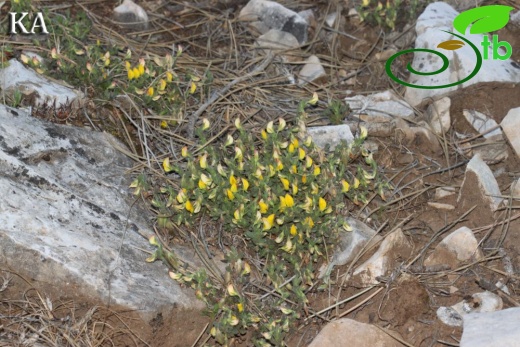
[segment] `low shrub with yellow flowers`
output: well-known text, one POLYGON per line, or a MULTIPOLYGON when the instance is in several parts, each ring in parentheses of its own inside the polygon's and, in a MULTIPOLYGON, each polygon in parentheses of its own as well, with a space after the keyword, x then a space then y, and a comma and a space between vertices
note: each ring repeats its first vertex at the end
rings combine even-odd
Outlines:
MULTIPOLYGON (((246 131, 239 120, 235 121, 235 134, 229 134, 221 145, 207 146, 195 154, 189 153, 187 148, 182 149, 183 163, 173 165, 167 157, 162 164, 166 172, 176 172, 181 175, 180 189, 162 188, 162 195, 154 197, 153 204, 167 215, 167 209, 173 211, 172 223, 191 226, 201 214, 208 215, 223 225, 227 238, 231 240, 238 238, 241 242, 229 242, 233 245, 226 250, 227 272, 222 282, 212 280, 205 270, 194 272, 167 262, 171 267, 170 276, 178 281, 191 285, 216 318, 211 334, 219 344, 227 345, 231 338, 244 334, 248 329, 254 328, 255 346, 284 346, 283 339, 294 321, 305 311, 308 301, 305 292, 315 284, 317 268, 326 258, 341 232, 348 232, 350 227, 340 213, 349 201, 359 205, 367 201, 366 194, 377 189, 377 168, 372 156, 362 146, 366 130, 352 143, 339 145, 333 154, 328 156, 314 144, 310 136, 305 135, 305 123, 301 120, 305 106, 313 100, 299 103, 300 120, 291 128, 284 119, 270 122, 256 134, 246 131), (253 265, 262 282, 257 284, 249 278, 253 265)), ((150 260, 165 259, 162 247, 154 237, 151 243, 159 247, 150 260)), ((198 131, 202 138, 210 122, 205 119, 198 131)))

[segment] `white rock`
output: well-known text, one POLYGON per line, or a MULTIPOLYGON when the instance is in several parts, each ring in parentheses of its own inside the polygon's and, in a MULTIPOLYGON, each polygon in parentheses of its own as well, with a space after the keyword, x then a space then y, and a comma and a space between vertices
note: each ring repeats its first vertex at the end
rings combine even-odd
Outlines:
POLYGON ((296 38, 291 34, 287 32, 274 29, 271 29, 257 39, 257 47, 263 49, 282 50, 286 50, 293 49, 299 47, 299 44, 296 38))
POLYGON ((15 59, 11 59, 7 67, 0 70, 1 89, 8 93, 12 93, 17 90, 26 95, 34 94, 36 106, 45 104, 52 105, 59 107, 63 105, 72 104, 78 106, 82 101, 84 97, 83 93, 56 83, 52 82, 43 76, 26 67, 15 59))
POLYGON ((480 112, 473 110, 463 110, 463 114, 465 118, 470 124, 478 133, 483 134, 483 138, 490 138, 496 136, 501 136, 502 132, 495 120, 480 112), (491 131, 489 130, 495 128, 495 129, 491 131))
POLYGON ((511 15, 510 19, 510 23, 515 26, 516 26, 517 29, 520 29, 520 11, 516 11, 515 13, 511 15))
POLYGON ((497 182, 490 168, 481 158, 479 154, 476 154, 467 165, 465 177, 458 198, 458 204, 464 198, 463 193, 465 189, 475 190, 475 187, 466 187, 465 184, 467 181, 468 172, 475 173, 478 183, 478 187, 482 193, 483 197, 487 202, 491 210, 494 211, 498 208, 503 199, 500 197, 501 193, 497 182))
POLYGON ((371 240, 371 244, 381 241, 381 236, 376 235, 376 231, 371 228, 361 221, 349 217, 346 222, 354 229, 350 232, 341 232, 339 243, 337 248, 335 251, 329 264, 320 268, 320 278, 330 274, 334 266, 339 266, 344 265, 351 261, 364 246, 371 240))
POLYGON ((237 20, 253 22, 257 21, 261 22, 266 26, 272 29, 282 30, 292 34, 298 41, 301 45, 307 41, 307 35, 308 25, 307 21, 295 12, 274 1, 260 0, 250 0, 246 6, 241 11, 237 20))
POLYGON ((454 231, 448 235, 437 245, 432 253, 428 256, 424 262, 424 266, 430 266, 447 264, 454 268, 464 262, 471 260, 477 260, 482 258, 482 253, 478 247, 478 243, 471 229, 464 226, 454 231))
POLYGON ((435 200, 439 200, 446 197, 451 196, 455 194, 455 189, 452 187, 439 187, 435 189, 435 200))
POLYGON ((454 206, 450 204, 433 202, 428 202, 428 206, 430 206, 437 209, 442 210, 454 210, 455 208, 454 206))
POLYGON ((376 284, 380 282, 375 277, 381 276, 385 276, 395 268, 398 258, 405 258, 409 255, 413 248, 410 242, 406 238, 401 229, 397 229, 397 230, 386 236, 379 248, 368 260, 355 269, 353 275, 360 277, 362 284, 367 285, 376 284))
POLYGON ((462 301, 450 307, 440 307, 437 311, 438 318, 445 324, 452 326, 462 326, 471 313, 480 313, 500 311, 503 306, 502 300, 499 296, 488 291, 477 293, 472 295, 471 299, 462 301))
POLYGON ((122 25, 126 27, 130 27, 136 30, 144 30, 148 28, 148 24, 149 20, 146 11, 140 6, 136 4, 131 0, 124 0, 122 4, 118 6, 114 9, 114 17, 116 21, 121 22, 122 25))
POLYGON ((163 308, 170 309, 174 303, 187 309, 201 306, 192 293, 184 292, 177 283, 168 278, 165 266, 159 262, 152 264, 144 262, 146 256, 141 249, 152 250, 144 236, 153 234, 148 225, 149 212, 134 202, 128 189, 131 179, 124 174, 133 165, 132 161, 114 148, 113 144, 123 147, 117 140, 107 133, 93 132, 78 128, 57 125, 39 120, 19 110, 0 106, 0 193, 2 197, 0 205, 0 263, 6 267, 42 283, 48 283, 65 290, 69 287, 88 297, 106 301, 110 295, 112 302, 138 311, 144 316, 150 318, 163 308))
POLYGON ((483 143, 479 143, 478 147, 473 148, 474 155, 479 154, 482 159, 485 163, 489 165, 496 164, 507 159, 509 155, 508 152, 508 147, 502 135, 497 135, 487 139, 483 143))
POLYGON ((340 125, 316 127, 312 127, 306 128, 313 141, 318 147, 324 148, 328 145, 330 145, 330 151, 334 150, 337 145, 344 141, 348 143, 352 142, 354 138, 349 126, 345 124, 340 125))
POLYGON ((364 113, 373 116, 381 116, 391 120, 394 117, 398 117, 409 118, 414 117, 414 110, 403 100, 396 96, 393 92, 388 90, 384 92, 374 94, 366 96, 362 95, 357 95, 353 97, 349 97, 345 98, 345 101, 353 111, 359 114, 364 113))
POLYGON ((520 107, 518 107, 509 110, 509 111, 501 123, 501 126, 508 140, 516 154, 520 159, 520 107))
MULTIPOLYGON (((483 59, 482 65, 478 73, 474 77, 462 84, 448 88, 432 89, 423 89, 406 87, 405 98, 411 106, 417 106, 431 98, 438 99, 449 94, 458 89, 482 82, 507 82, 516 83, 520 82, 520 69, 515 67, 510 59, 504 61, 497 59, 483 59)), ((458 38, 442 30, 454 32, 453 25, 453 20, 459 13, 446 3, 442 2, 436 2, 429 5, 419 17, 416 24, 417 37, 415 47, 434 49, 442 42, 458 38)), ((455 50, 448 50, 436 49, 447 57, 450 64, 446 70, 439 74, 427 76, 411 75, 409 83, 426 86, 439 86, 454 83, 463 79, 470 75, 476 64, 476 58, 475 53, 469 45, 465 44, 462 48, 455 50)), ((414 56, 412 66, 419 72, 430 72, 438 70, 442 67, 442 59, 435 55, 424 52, 416 52, 414 56)), ((467 34, 463 35, 480 49, 483 39, 483 34, 467 34)), ((492 48, 490 44, 488 55, 492 58, 492 48)))
POLYGON ((336 20, 340 18, 340 14, 337 13, 339 12, 334 12, 329 14, 328 14, 325 19, 325 24, 326 22, 327 26, 333 28, 336 21, 336 20))
POLYGON ((433 102, 428 108, 426 112, 430 125, 435 133, 439 135, 445 134, 450 128, 451 123, 450 112, 451 102, 451 98, 445 97, 441 99, 433 102))
POLYGON ((305 64, 300 71, 299 76, 299 80, 298 84, 301 86, 309 82, 311 82, 323 77, 327 76, 327 75, 318 57, 313 55, 305 60, 305 64))
POLYGON ((304 19, 310 27, 314 27, 316 25, 316 21, 315 17, 314 12, 312 9, 308 9, 303 11, 298 12, 298 15, 304 19))
MULTIPOLYGON (((386 333, 378 328, 372 325, 355 321, 351 319, 344 318, 328 323, 307 347, 345 347, 346 345, 356 347, 401 347, 402 345, 386 333)), ((392 332, 393 335, 398 336, 396 332, 392 332)))
POLYGON ((488 313, 480 313, 468 314, 464 319, 463 331, 460 343, 460 347, 518 347, 520 339, 520 329, 518 329, 518 322, 520 322, 520 308, 516 307, 488 313))

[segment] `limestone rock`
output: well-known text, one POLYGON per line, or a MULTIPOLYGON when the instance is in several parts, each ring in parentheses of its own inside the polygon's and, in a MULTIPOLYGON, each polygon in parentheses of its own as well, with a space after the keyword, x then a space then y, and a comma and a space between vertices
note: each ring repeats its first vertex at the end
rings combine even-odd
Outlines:
POLYGON ((451 123, 450 112, 451 102, 451 98, 445 97, 441 99, 433 102, 428 108, 426 112, 429 120, 430 125, 435 133, 439 135, 445 134, 450 128, 451 123))
MULTIPOLYGON (((476 187, 471 176, 473 175, 476 180, 476 184, 480 190, 482 197, 489 207, 490 211, 495 211, 499 206, 503 199, 499 197, 501 194, 498 184, 489 166, 488 166, 477 153, 470 161, 467 166, 464 180, 458 198, 458 203, 461 204, 465 199, 465 193, 468 191, 474 191, 476 187)), ((473 202, 468 201, 466 205, 475 204, 473 202)))
POLYGON ((432 253, 428 256, 424 262, 424 266, 431 266, 448 264, 453 269, 460 265, 461 263, 482 258, 482 253, 478 247, 478 243, 471 229, 465 227, 461 227, 448 235, 437 245, 432 253))
POLYGON ((250 0, 246 6, 241 11, 238 17, 238 20, 252 22, 256 27, 259 25, 264 28, 275 29, 290 33, 297 39, 300 44, 304 44, 307 40, 307 35, 308 25, 307 21, 295 12, 274 1, 260 0, 250 0))
POLYGON ((140 6, 136 4, 131 0, 124 0, 122 4, 118 6, 114 9, 114 19, 122 26, 136 30, 147 30, 149 21, 146 11, 140 6))
MULTIPOLYGON (((347 345, 358 347, 402 347, 403 345, 378 328, 372 325, 355 321, 355 320, 344 318, 329 323, 325 326, 308 347, 343 347, 347 345)), ((392 335, 398 336, 396 332, 391 332, 392 335)))
POLYGON ((312 127, 306 128, 313 141, 318 147, 324 148, 329 144, 331 152, 334 148, 342 142, 340 141, 345 141, 348 143, 352 142, 354 138, 349 126, 345 124, 340 125, 316 127, 312 127))
POLYGON ((478 133, 483 134, 484 139, 491 138, 495 136, 502 136, 502 131, 498 125, 493 119, 486 115, 480 112, 473 110, 463 110, 463 114, 465 118, 470 124, 478 133))
POLYGON ((462 326, 467 317, 472 313, 494 312, 502 309, 503 305, 502 299, 497 295, 488 291, 477 293, 450 307, 441 306, 437 311, 438 318, 445 324, 451 326, 462 326))
POLYGON ((518 323, 520 320, 520 308, 516 307, 493 312, 483 313, 472 313, 464 317, 464 321, 462 337, 460 343, 460 347, 517 347, 520 340, 520 331, 518 328, 518 323))
POLYGON ((58 107, 69 104, 78 106, 83 101, 84 96, 83 93, 51 81, 45 77, 26 67, 15 59, 11 59, 8 66, 0 71, 1 89, 10 95, 16 91, 20 91, 25 95, 35 95, 35 105, 41 105, 46 104, 58 107))
POLYGON ((520 158, 520 107, 510 110, 502 121, 501 126, 508 140, 517 156, 520 158))
POLYGON ((313 55, 306 59, 305 64, 300 71, 299 76, 299 85, 301 86, 307 83, 315 81, 327 76, 325 70, 320 61, 318 57, 313 55))
POLYGON ((284 50, 293 49, 299 46, 297 39, 290 33, 275 29, 272 29, 267 32, 259 37, 256 44, 258 48, 265 49, 280 50, 284 50))
POLYGON ((401 229, 398 229, 385 237, 379 248, 368 260, 355 269, 353 275, 359 277, 363 285, 377 284, 379 282, 376 278, 380 276, 387 276, 395 267, 399 258, 406 258, 410 255, 413 248, 411 244, 406 238, 401 229))
POLYGON ((320 269, 320 278, 326 275, 329 275, 334 266, 339 266, 344 265, 352 261, 359 251, 371 240, 371 244, 375 244, 381 240, 381 236, 376 235, 376 231, 371 228, 364 223, 353 218, 347 218, 347 222, 353 230, 349 232, 341 232, 340 238, 337 249, 335 251, 329 264, 320 269))
POLYGON ((148 227, 148 211, 135 203, 129 193, 130 178, 125 176, 125 171, 132 166, 132 161, 113 147, 123 145, 110 135, 72 127, 57 125, 34 118, 22 111, 0 106, 0 190, 2 197, 0 204, 0 262, 19 273, 42 282, 64 287, 79 288, 79 293, 98 300, 107 301, 109 294, 113 303, 137 310, 146 317, 157 314, 159 310, 176 305, 188 308, 200 307, 201 303, 191 293, 182 291, 178 284, 168 278, 165 266, 159 262, 151 264, 145 262, 146 254, 138 249, 151 249, 146 238, 154 233, 148 227))
MULTIPOLYGON (((482 82, 505 82, 516 83, 520 82, 520 68, 513 64, 511 59, 504 60, 496 59, 483 59, 482 66, 475 76, 462 84, 447 88, 431 89, 425 89, 406 87, 405 98, 410 105, 417 106, 431 99, 436 100, 448 95, 458 89, 482 82)), ((419 17, 416 24, 417 37, 414 48, 426 48, 433 49, 442 42, 457 38, 443 30, 454 32, 453 25, 453 20, 459 13, 449 5, 443 2, 434 2, 427 6, 423 13, 419 17)), ((450 84, 464 79, 471 74, 476 64, 476 55, 472 48, 467 44, 456 50, 441 50, 450 63, 448 68, 440 74, 425 76, 414 74, 410 76, 409 83, 426 86, 438 86, 450 84)), ((412 64, 413 68, 421 72, 430 72, 439 70, 443 63, 441 57, 425 52, 415 52, 412 64)), ((480 48, 484 36, 480 34, 467 34, 464 37, 480 48)), ((492 45, 490 45, 488 53, 492 56, 492 45)))
POLYGON ((387 118, 390 120, 395 117, 409 118, 414 117, 414 110, 403 100, 396 96, 394 92, 389 90, 384 92, 374 94, 366 96, 362 95, 357 95, 353 97, 349 97, 345 98, 345 102, 349 105, 350 109, 359 114, 365 113, 372 116, 379 116, 387 118))

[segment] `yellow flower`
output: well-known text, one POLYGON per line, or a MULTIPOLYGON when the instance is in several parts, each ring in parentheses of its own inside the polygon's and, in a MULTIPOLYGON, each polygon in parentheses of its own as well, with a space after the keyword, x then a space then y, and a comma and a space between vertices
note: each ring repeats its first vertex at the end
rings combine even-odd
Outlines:
POLYGON ((304 205, 302 205, 302 209, 306 211, 309 214, 313 207, 313 199, 307 196, 306 197, 304 205))
POLYGON ((235 197, 233 193, 230 189, 227 189, 227 196, 229 200, 233 200, 235 197))
POLYGON ((212 178, 207 176, 208 175, 202 174, 201 175, 200 179, 204 184, 206 186, 210 186, 212 183, 212 178))
POLYGON ((304 146, 310 147, 312 143, 312 137, 309 135, 306 139, 304 143, 306 145, 304 146))
POLYGON ((149 96, 153 96, 154 94, 154 89, 153 87, 149 87, 147 91, 147 95, 149 96))
POLYGON ((132 69, 134 78, 138 78, 141 74, 139 69, 136 67, 135 67, 132 69))
POLYGON ((230 190, 232 193, 236 193, 238 189, 237 186, 236 182, 235 184, 231 184, 230 190))
POLYGON ((263 177, 262 172, 260 168, 258 168, 253 175, 260 180, 263 180, 263 177))
POLYGON ((319 166, 315 165, 313 174, 316 176, 318 176, 321 172, 321 170, 319 166))
POLYGON ((321 197, 319 199, 319 204, 318 202, 319 208, 319 210, 323 212, 326 208, 327 207, 327 203, 326 200, 321 197))
POLYGON ((312 166, 313 162, 312 158, 309 156, 307 156, 306 159, 306 168, 310 168, 312 166))
POLYGON ((139 75, 139 76, 143 75, 145 71, 144 66, 144 60, 142 65, 141 63, 140 63, 137 69, 138 69, 139 75))
POLYGON ((291 167, 290 172, 294 174, 297 174, 297 166, 293 164, 291 167))
POLYGON ((289 207, 293 207, 294 205, 294 201, 291 195, 287 194, 286 194, 284 199, 285 201, 286 206, 289 207))
POLYGON ((280 179, 283 185, 285 190, 289 190, 289 185, 290 183, 288 179, 281 177, 280 178, 280 179))
POLYGON ((284 247, 282 247, 280 248, 288 253, 292 253, 294 250, 292 242, 290 238, 288 238, 286 243, 284 247))
POLYGON ((305 175, 303 175, 301 181, 302 179, 302 183, 305 184, 307 181, 307 176, 305 175))
POLYGON ((232 174, 229 179, 230 186, 231 185, 236 185, 237 182, 235 176, 232 174))
POLYGON ((296 195, 298 192, 298 187, 296 183, 294 183, 290 186, 292 186, 292 191, 293 195, 296 195))
POLYGON ((232 284, 229 284, 227 288, 227 290, 230 296, 239 296, 238 292, 237 292, 232 284))
POLYGON ((217 171, 220 175, 224 177, 226 176, 226 172, 222 165, 219 163, 217 166, 217 171))
POLYGON ((238 209, 236 210, 235 210, 234 214, 234 218, 233 222, 235 222, 235 223, 239 221, 241 219, 240 210, 238 209))
POLYGON ((131 80, 135 78, 134 71, 131 69, 129 69, 127 73, 128 80, 131 80))
POLYGON ((194 94, 197 88, 196 84, 192 81, 191 80, 190 88, 189 92, 191 93, 189 94, 194 94))
POLYGON ((286 126, 286 122, 283 118, 279 118, 279 122, 278 131, 282 131, 285 127, 286 126))
POLYGON ((244 191, 247 191, 249 187, 249 183, 247 179, 243 178, 241 178, 242 183, 242 187, 244 191))
POLYGON ((188 155, 188 149, 186 146, 182 148, 181 152, 181 156, 183 157, 187 157, 188 155))
POLYGON ((284 167, 282 162, 280 161, 282 160, 276 159, 276 165, 277 163, 276 170, 281 171, 283 168, 284 167))
POLYGON ((236 118, 234 123, 236 128, 239 130, 243 129, 242 128, 241 122, 239 118, 236 118))
POLYGON ((263 230, 270 230, 272 227, 274 223, 275 219, 275 215, 273 213, 266 218, 265 217, 263 218, 262 219, 264 225, 263 230))
POLYGON ((109 66, 110 62, 110 60, 111 59, 107 58, 104 63, 105 68, 106 67, 109 66))
POLYGON ((126 70, 129 71, 131 70, 131 65, 129 61, 126 61, 125 64, 126 70))
POLYGON ((160 81, 158 90, 160 91, 164 91, 166 87, 166 85, 167 85, 165 80, 163 79, 160 80, 160 81))
POLYGON ((264 130, 262 130, 261 132, 261 136, 265 141, 267 138, 267 132, 264 130))
POLYGON ((315 92, 314 92, 312 97, 308 102, 308 104, 313 105, 314 105, 319 101, 318 94, 315 92))
POLYGON ((274 176, 276 172, 275 173, 275 168, 271 165, 268 166, 269 172, 269 177, 273 177, 274 176))
POLYGON ((243 312, 244 308, 243 309, 243 304, 241 303, 239 303, 236 305, 239 312, 239 313, 243 312))
POLYGON ((305 150, 304 150, 301 148, 299 148, 298 151, 299 155, 299 159, 302 160, 304 159, 306 155, 305 150))
POLYGON ((204 154, 200 159, 200 167, 204 169, 207 168, 207 154, 204 154))
POLYGON ((249 264, 246 262, 244 262, 244 268, 242 272, 242 275, 246 275, 250 273, 251 269, 249 264))
POLYGON ((292 223, 290 230, 290 234, 293 236, 297 235, 297 227, 293 224, 292 223))
POLYGON ((306 217, 304 221, 305 224, 309 225, 309 226, 311 229, 314 225, 314 223, 311 217, 306 217))
POLYGON ((235 147, 235 154, 236 152, 235 159, 237 159, 238 161, 242 161, 243 157, 243 155, 242 151, 239 147, 235 147))
POLYGON ((181 189, 177 195, 176 198, 177 201, 181 204, 185 202, 187 198, 186 194, 186 190, 185 189, 181 189))
POLYGON ((291 153, 293 153, 295 150, 295 145, 294 147, 293 143, 291 143, 288 148, 288 152, 291 153))
POLYGON ((261 199, 258 204, 259 204, 260 212, 263 214, 267 212, 268 210, 268 205, 262 200, 264 199, 261 199))
POLYGON ((225 144, 223 145, 226 147, 232 144, 233 144, 234 140, 232 136, 229 134, 228 133, 225 144))
POLYGON ((362 126, 360 126, 360 139, 364 139, 366 138, 368 133, 366 127, 362 126))
POLYGON ((167 82, 172 82, 173 78, 173 74, 172 73, 168 71, 167 73, 166 71, 166 78, 167 82))
POLYGON ((293 141, 292 139, 291 143, 294 147, 294 149, 300 148, 299 147, 299 142, 297 138, 293 138, 293 141))
POLYGON ((271 134, 274 133, 273 122, 274 121, 271 121, 267 124, 266 131, 271 134))
POLYGON ((164 159, 162 165, 165 172, 169 172, 173 170, 173 168, 170 164, 169 158, 168 157, 164 159))
POLYGON ((191 202, 189 201, 190 200, 186 201, 185 207, 187 211, 190 211, 188 212, 192 213, 194 212, 194 208, 191 202))
POLYGON ((203 179, 199 179, 198 184, 199 189, 206 189, 207 185, 201 180, 203 179))
POLYGON ((161 120, 160 126, 161 128, 166 129, 168 127, 168 123, 164 120, 162 122, 161 120))
POLYGON ((341 181, 342 187, 342 192, 344 193, 348 192, 350 188, 350 184, 345 180, 343 180, 341 181))
POLYGON ((355 178, 354 181, 354 189, 357 189, 359 187, 360 183, 359 179, 357 178, 355 178))
POLYGON ((210 123, 208 119, 206 117, 205 119, 204 117, 203 122, 202 130, 206 130, 210 127, 210 123))

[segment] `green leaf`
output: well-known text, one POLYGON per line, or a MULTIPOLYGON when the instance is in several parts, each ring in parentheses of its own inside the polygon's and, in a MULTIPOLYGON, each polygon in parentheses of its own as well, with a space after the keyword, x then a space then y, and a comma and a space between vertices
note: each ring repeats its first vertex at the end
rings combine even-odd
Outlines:
POLYGON ((468 26, 472 25, 470 30, 470 34, 481 34, 498 30, 504 27, 509 22, 509 12, 514 8, 510 6, 498 5, 492 5, 488 6, 483 6, 466 11, 458 15, 454 20, 453 25, 455 29, 464 35, 468 26))

